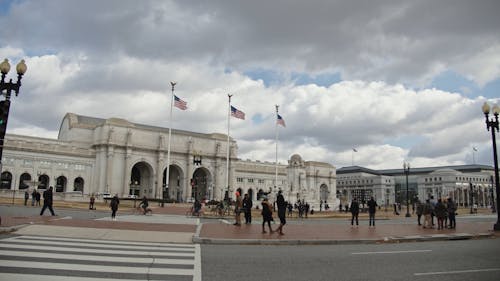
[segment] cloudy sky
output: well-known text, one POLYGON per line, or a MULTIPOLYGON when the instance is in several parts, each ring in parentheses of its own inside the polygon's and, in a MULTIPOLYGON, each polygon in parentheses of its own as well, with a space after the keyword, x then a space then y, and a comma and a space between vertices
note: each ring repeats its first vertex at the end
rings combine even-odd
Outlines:
MULTIPOLYGON (((296 152, 306 160, 328 162, 339 168, 353 164, 373 168, 401 168, 404 160, 409 161, 413 167, 478 163, 492 165, 491 135, 486 131, 481 106, 484 102, 499 103, 500 97, 500 2, 496 0, 346 1, 277 1, 154 1, 0 0, 0 58, 9 58, 14 69, 18 60, 25 59, 28 67, 19 96, 13 98, 7 133, 56 138, 62 117, 68 112, 103 118, 118 117, 137 123, 169 127, 170 81, 178 81, 175 94, 188 102, 188 111, 175 110, 172 127, 204 133, 227 133, 228 93, 233 94, 232 105, 246 113, 246 120, 231 118, 231 134, 238 142, 240 159, 275 161, 275 104, 286 122, 286 128, 279 128, 279 161, 283 163, 296 152)), ((8 77, 15 79, 15 70, 8 77)))

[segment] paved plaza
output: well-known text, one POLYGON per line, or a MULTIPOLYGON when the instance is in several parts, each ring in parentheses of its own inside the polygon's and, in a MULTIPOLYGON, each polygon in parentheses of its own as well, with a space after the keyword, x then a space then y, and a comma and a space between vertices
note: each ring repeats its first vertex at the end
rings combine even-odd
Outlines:
MULTIPOLYGON (((28 235, 54 236, 74 238, 154 242, 192 243, 213 244, 318 244, 363 243, 386 243, 408 241, 419 241, 461 239, 494 238, 500 235, 492 231, 496 216, 490 213, 470 215, 466 214, 458 216, 457 229, 424 229, 416 224, 416 216, 408 218, 383 212, 379 214, 376 227, 368 227, 368 221, 362 216, 359 227, 351 227, 348 214, 335 212, 323 213, 307 219, 289 218, 284 230, 286 235, 261 233, 261 217, 255 211, 252 225, 232 226, 233 217, 216 218, 208 214, 202 218, 186 216, 187 205, 179 205, 153 208, 153 215, 146 216, 138 214, 131 208, 119 211, 116 221, 112 221, 104 212, 97 219, 80 219, 69 216, 41 216, 37 215, 23 216, 2 215, 1 231, 15 234, 28 235)), ((273 228, 278 226, 274 223, 273 228)))

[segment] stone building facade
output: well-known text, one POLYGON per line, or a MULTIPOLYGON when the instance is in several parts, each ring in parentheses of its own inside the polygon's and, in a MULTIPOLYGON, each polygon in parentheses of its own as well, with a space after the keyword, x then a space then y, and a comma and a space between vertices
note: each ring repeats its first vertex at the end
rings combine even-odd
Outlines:
POLYGON ((91 194, 117 194, 122 197, 133 194, 142 197, 173 200, 183 202, 197 199, 218 200, 233 196, 234 192, 249 193, 255 201, 259 192, 274 195, 279 189, 283 190, 288 200, 292 202, 302 198, 313 205, 325 200, 334 204, 336 191, 336 168, 328 163, 304 161, 298 154, 292 156, 286 165, 258 161, 242 160, 237 157, 237 142, 230 138, 229 178, 226 173, 227 135, 217 133, 205 134, 180 130, 172 130, 169 173, 169 183, 166 182, 167 164, 168 129, 164 128, 133 123, 123 119, 115 118, 104 119, 67 113, 62 121, 57 139, 50 139, 8 134, 5 141, 0 187, 0 194, 30 190, 34 188, 43 189, 49 186, 54 186, 57 196, 67 199, 84 200, 91 194), (276 183, 276 168, 278 179, 276 183))
MULTIPOLYGON (((411 203, 417 198, 424 200, 431 197, 438 198, 452 198, 459 206, 468 207, 473 203, 481 207, 491 207, 494 197, 494 168, 486 165, 458 165, 456 166, 427 167, 411 168, 408 177, 408 198, 411 203)), ((395 203, 406 204, 406 175, 403 169, 374 170, 357 166, 339 168, 337 172, 337 196, 342 203, 350 202, 353 197, 369 200, 370 195, 374 197, 380 205, 391 205, 395 203)))

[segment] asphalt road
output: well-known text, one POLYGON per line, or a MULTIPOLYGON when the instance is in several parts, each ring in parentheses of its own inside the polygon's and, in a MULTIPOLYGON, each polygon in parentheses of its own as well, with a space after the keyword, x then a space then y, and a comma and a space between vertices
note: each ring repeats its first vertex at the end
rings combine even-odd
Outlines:
POLYGON ((252 281, 256 280, 291 281, 302 280, 306 281, 315 280, 413 280, 466 281, 500 280, 500 239, 484 239, 482 240, 472 240, 437 242, 425 242, 394 244, 377 244, 314 246, 239 246, 201 245, 202 259, 202 279, 207 281, 226 280, 252 281))

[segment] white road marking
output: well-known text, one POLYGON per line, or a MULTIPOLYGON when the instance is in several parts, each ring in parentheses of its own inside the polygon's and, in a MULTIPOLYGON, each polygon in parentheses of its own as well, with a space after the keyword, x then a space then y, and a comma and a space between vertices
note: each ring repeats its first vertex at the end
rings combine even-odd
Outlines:
POLYGON ((387 251, 369 252, 355 252, 350 254, 355 255, 362 255, 379 254, 392 254, 411 253, 417 253, 426 252, 430 252, 433 250, 410 250, 406 251, 387 251))
POLYGON ((415 276, 419 276, 436 275, 456 274, 471 273, 487 272, 496 271, 500 271, 500 268, 491 268, 487 269, 480 269, 464 270, 450 271, 434 272, 418 273, 414 273, 415 276))

